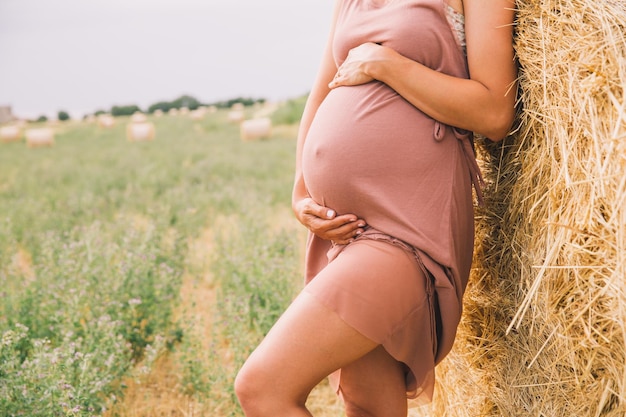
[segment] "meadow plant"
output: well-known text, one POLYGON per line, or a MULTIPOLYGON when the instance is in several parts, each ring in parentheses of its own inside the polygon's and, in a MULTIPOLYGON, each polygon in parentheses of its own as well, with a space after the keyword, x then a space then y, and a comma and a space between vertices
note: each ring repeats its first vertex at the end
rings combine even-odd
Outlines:
POLYGON ((130 364, 131 349, 120 333, 120 328, 124 323, 113 321, 109 316, 102 316, 89 323, 89 334, 84 337, 78 337, 70 331, 64 334, 56 347, 47 339, 34 339, 29 336, 28 328, 18 323, 11 330, 3 331, 0 352, 0 411, 7 416, 92 416, 105 410, 105 405, 112 397, 121 393, 120 388, 115 383, 127 370, 130 364), (29 355, 22 359, 25 344, 29 346, 29 355))
POLYGON ((288 221, 281 227, 269 224, 268 220, 271 216, 264 217, 262 210, 255 215, 245 214, 236 217, 237 221, 224 223, 217 234, 212 263, 213 272, 219 283, 215 319, 214 343, 209 351, 209 363, 220 364, 213 367, 210 371, 211 396, 221 398, 228 396, 232 404, 236 404, 233 388, 234 378, 238 369, 292 300, 300 286, 299 251, 301 242, 299 233, 294 233, 293 224, 288 221))
POLYGON ((306 103, 307 95, 289 100, 282 106, 277 109, 272 115, 272 122, 275 124, 297 124, 300 120, 306 103))

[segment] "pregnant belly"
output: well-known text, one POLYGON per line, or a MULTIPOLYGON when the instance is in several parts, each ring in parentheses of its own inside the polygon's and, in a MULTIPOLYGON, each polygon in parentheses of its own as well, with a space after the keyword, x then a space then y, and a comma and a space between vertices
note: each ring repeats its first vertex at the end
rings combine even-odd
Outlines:
POLYGON ((396 187, 410 189, 411 184, 424 179, 441 157, 439 148, 433 138, 434 121, 426 116, 386 86, 379 83, 371 83, 361 86, 339 88, 331 91, 318 110, 308 133, 303 150, 302 166, 305 183, 313 199, 320 204, 333 208, 339 213, 351 212, 360 215, 379 198, 384 198, 385 189, 396 187))

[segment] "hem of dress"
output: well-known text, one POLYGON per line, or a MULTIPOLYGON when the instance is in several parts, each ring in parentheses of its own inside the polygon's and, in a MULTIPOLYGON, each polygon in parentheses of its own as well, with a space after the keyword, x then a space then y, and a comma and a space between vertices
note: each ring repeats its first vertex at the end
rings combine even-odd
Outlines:
MULTIPOLYGON (((397 357, 399 356, 391 352, 385 347, 385 341, 380 341, 370 335, 365 334, 362 330, 357 328, 338 311, 332 306, 320 299, 315 293, 308 291, 306 285, 303 290, 308 296, 324 307, 336 313, 344 323, 374 342, 382 346, 387 352, 391 356, 398 362, 403 364, 412 375, 415 386, 413 389, 406 391, 406 397, 408 402, 409 408, 413 408, 430 404, 433 399, 435 371, 434 366, 419 382, 415 374, 408 364, 397 357)), ((340 395, 341 387, 341 367, 327 376, 330 385, 336 395, 340 395)))
MULTIPOLYGON (((435 381, 435 370, 438 345, 436 317, 435 290, 434 276, 425 265, 418 250, 406 242, 367 226, 365 231, 350 243, 343 245, 333 243, 331 248, 327 253, 329 264, 349 245, 360 240, 366 240, 381 241, 399 247, 407 252, 415 259, 425 276, 429 315, 430 319, 431 338, 433 342, 433 368, 429 371, 418 381, 416 374, 407 363, 400 359, 398 354, 389 351, 385 344, 389 340, 390 335, 380 340, 355 327, 342 313, 321 299, 314 293, 307 290, 307 286, 304 287, 304 291, 322 305, 333 311, 348 325, 371 340, 380 345, 397 361, 403 364, 413 378, 407 378, 407 387, 406 396, 409 403, 409 409, 430 404, 433 396, 435 381)), ((340 395, 341 368, 329 375, 329 383, 336 394, 340 395)))

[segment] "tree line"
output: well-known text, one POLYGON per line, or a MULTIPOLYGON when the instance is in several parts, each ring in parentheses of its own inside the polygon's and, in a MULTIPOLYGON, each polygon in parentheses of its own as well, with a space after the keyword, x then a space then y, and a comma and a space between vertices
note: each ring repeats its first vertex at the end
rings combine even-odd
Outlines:
MULTIPOLYGON (((218 108, 230 108, 233 104, 240 103, 245 106, 249 106, 258 103, 264 103, 266 100, 262 98, 239 97, 211 103, 203 103, 194 97, 189 95, 183 95, 171 101, 160 101, 149 106, 144 110, 139 106, 134 104, 124 105, 114 105, 109 110, 99 109, 92 114, 96 116, 107 113, 116 116, 130 116, 136 112, 149 113, 154 113, 157 109, 166 112, 172 109, 188 108, 190 110, 194 110, 202 106, 214 106, 218 108)), ((68 112, 64 110, 60 110, 57 114, 57 119, 61 121, 69 120, 70 116, 68 112)), ((48 119, 44 114, 37 119, 37 121, 47 121, 48 119)), ((91 116, 88 113, 85 117, 91 116)))

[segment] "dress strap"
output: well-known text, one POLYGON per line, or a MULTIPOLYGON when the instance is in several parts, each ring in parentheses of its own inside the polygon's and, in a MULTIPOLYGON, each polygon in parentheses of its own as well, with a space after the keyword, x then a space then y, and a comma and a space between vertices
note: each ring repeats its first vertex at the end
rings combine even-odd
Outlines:
MULTIPOLYGON (((484 198, 482 189, 485 185, 481 171, 476 160, 476 156, 475 152, 472 132, 454 127, 451 127, 455 137, 460 141, 470 173, 471 181, 476 193, 479 206, 484 206, 484 198)), ((434 133, 435 140, 439 141, 443 140, 447 126, 447 125, 435 120, 434 133)))
POLYGON ((469 132, 463 137, 457 136, 457 129, 453 128, 456 137, 462 142, 462 146, 470 172, 472 183, 476 191, 478 203, 481 207, 484 206, 484 198, 482 190, 485 185, 481 170, 477 163, 473 139, 473 135, 469 132))

